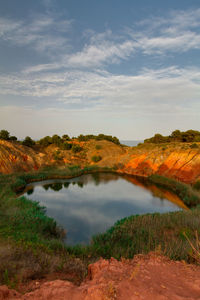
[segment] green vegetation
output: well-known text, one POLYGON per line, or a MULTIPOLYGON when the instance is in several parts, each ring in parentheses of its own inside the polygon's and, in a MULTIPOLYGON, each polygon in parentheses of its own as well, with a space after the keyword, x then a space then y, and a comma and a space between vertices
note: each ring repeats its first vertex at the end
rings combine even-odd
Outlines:
POLYGON ((148 177, 148 180, 153 183, 168 190, 169 190, 175 194, 183 201, 186 206, 190 207, 194 207, 200 204, 200 197, 199 193, 195 192, 193 188, 191 186, 175 180, 171 178, 164 177, 156 174, 155 174, 148 177))
POLYGON ((106 140, 114 143, 118 145, 120 145, 120 142, 118 138, 117 137, 113 137, 110 135, 101 134, 97 135, 81 135, 83 134, 79 135, 77 139, 80 141, 88 141, 92 139, 99 141, 102 140, 106 140))
POLYGON ((54 160, 58 161, 62 161, 63 159, 63 157, 60 151, 58 150, 54 152, 53 155, 54 160))
POLYGON ((184 259, 186 261, 191 262, 195 261, 190 257, 190 246, 185 238, 184 233, 194 242, 195 240, 195 231, 200 232, 200 210, 195 209, 190 211, 184 211, 162 214, 150 214, 138 216, 132 216, 119 221, 105 233, 95 236, 92 241, 92 249, 96 255, 108 258, 112 256, 119 259, 120 257, 131 258, 136 254, 143 253, 147 253, 150 251, 154 251, 159 248, 162 252, 164 254, 168 256, 172 259, 180 260, 184 259))
POLYGON ((172 132, 170 136, 163 136, 160 134, 155 134, 154 137, 149 138, 144 140, 144 143, 153 143, 157 144, 161 143, 180 142, 190 142, 188 143, 195 142, 200 142, 200 132, 198 131, 192 130, 188 130, 184 132, 181 132, 180 130, 176 130, 172 132))
MULTIPOLYGON (((41 277, 46 273, 62 271, 67 273, 76 273, 81 281, 86 273, 87 265, 100 257, 108 258, 112 257, 119 258, 121 257, 130 258, 139 253, 146 253, 159 249, 164 254, 173 259, 184 260, 188 262, 195 262, 195 257, 191 255, 191 246, 188 240, 194 245, 195 244, 196 236, 200 234, 200 197, 199 193, 190 186, 182 183, 175 180, 156 175, 152 175, 148 179, 150 183, 154 183, 177 194, 188 207, 194 207, 189 211, 181 211, 163 214, 149 214, 138 216, 132 216, 119 221, 105 233, 93 237, 90 245, 69 247, 62 242, 65 232, 58 226, 54 220, 45 214, 45 208, 36 203, 24 197, 16 197, 16 192, 22 191, 29 182, 44 180, 52 178, 69 178, 79 176, 83 174, 103 171, 114 172, 114 169, 104 168, 99 168, 95 165, 82 168, 78 165, 72 165, 64 168, 47 167, 42 170, 31 173, 4 175, 0 175, 0 266, 0 284, 5 283, 12 287, 16 285, 21 281, 41 277)), ((55 156, 59 160, 62 156, 60 150, 56 150, 55 156)), ((61 189, 62 185, 58 183, 52 187, 56 190, 61 189)), ((198 181, 193 187, 198 187, 198 181)))
POLYGON ((72 146, 72 144, 67 142, 63 142, 63 144, 59 147, 63 150, 71 150, 72 146))
POLYGON ((84 149, 79 145, 73 144, 72 148, 71 149, 73 153, 78 153, 84 149))
POLYGON ((33 141, 31 137, 27 136, 22 143, 22 144, 26 146, 31 147, 35 145, 35 141, 34 140, 33 141))
POLYGON ((191 144, 190 147, 192 149, 196 149, 200 147, 195 143, 191 144))
POLYGON ((96 150, 98 150, 102 149, 102 146, 101 145, 97 145, 95 146, 96 150))
POLYGON ((10 133, 6 130, 1 130, 0 133, 0 139, 4 140, 13 141, 17 141, 17 137, 14 136, 10 136, 10 133))
POLYGON ((38 181, 53 178, 69 178, 78 176, 87 173, 96 172, 99 170, 105 172, 110 170, 106 168, 99 169, 94 166, 86 167, 82 169, 78 166, 72 166, 62 169, 56 169, 52 167, 47 167, 39 172, 7 175, 0 175, 0 254, 0 284, 8 284, 12 287, 24 280, 38 278, 49 272, 58 271, 64 271, 70 273, 76 273, 80 281, 85 274, 87 269, 88 258, 86 255, 82 261, 77 259, 72 252, 74 251, 68 248, 63 244, 62 240, 65 234, 62 228, 60 228, 52 218, 46 216, 44 207, 40 207, 38 203, 30 200, 24 197, 20 197, 16 198, 16 192, 22 191, 29 182, 38 181))
POLYGON ((198 182, 197 180, 193 186, 193 188, 199 191, 200 191, 200 180, 198 180, 198 182))
POLYGON ((95 156, 91 156, 93 157, 91 158, 93 162, 98 162, 103 158, 99 155, 93 155, 95 156))

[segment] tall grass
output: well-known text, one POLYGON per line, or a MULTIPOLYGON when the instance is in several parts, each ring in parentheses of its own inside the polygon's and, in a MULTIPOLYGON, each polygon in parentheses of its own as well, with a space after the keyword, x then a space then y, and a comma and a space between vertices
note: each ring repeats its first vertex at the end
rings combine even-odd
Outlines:
MULTIPOLYGON (((46 273, 56 271, 62 271, 76 273, 81 280, 86 272, 88 263, 93 261, 101 256, 107 258, 114 257, 118 258, 123 257, 130 258, 139 253, 147 253, 161 247, 164 254, 173 259, 182 259, 191 262, 193 258, 189 255, 190 251, 190 245, 187 239, 188 237, 193 244, 195 241, 195 231, 200 235, 200 209, 196 208, 189 211, 182 211, 164 214, 150 214, 138 216, 132 216, 119 221, 105 233, 93 237, 90 245, 84 246, 79 245, 72 247, 63 244, 62 240, 64 235, 64 231, 57 224, 54 220, 45 214, 45 208, 40 206, 39 203, 30 200, 24 197, 16 197, 16 191, 22 191, 28 182, 38 181, 53 178, 69 178, 79 176, 83 174, 97 172, 114 172, 114 170, 107 168, 100 168, 96 166, 90 166, 83 168, 77 165, 59 168, 47 167, 42 170, 30 173, 26 173, 6 175, 0 175, 0 283, 7 283, 12 284, 30 278, 34 278, 42 276, 46 273)), ((171 179, 154 175, 150 177, 150 181, 174 192, 190 207, 198 205, 200 202, 199 194, 193 191, 191 187, 171 179)))
POLYGON ((127 258, 131 258, 136 254, 143 253, 147 253, 150 251, 154 251, 158 248, 161 248, 163 254, 168 256, 172 259, 179 260, 184 260, 191 262, 192 260, 189 254, 190 250, 190 246, 184 234, 186 232, 192 243, 195 241, 195 231, 200 232, 200 209, 194 209, 190 211, 183 211, 161 214, 149 214, 125 218, 119 221, 105 233, 93 237, 91 248, 92 246, 93 255, 101 256, 108 258, 112 256, 116 258, 124 257, 127 258))
POLYGON ((194 190, 191 186, 175 180, 171 178, 164 177, 156 174, 155 174, 148 177, 148 181, 149 181, 159 186, 171 191, 178 196, 179 196, 184 203, 185 204, 189 207, 194 207, 200 204, 200 194, 199 192, 194 190))

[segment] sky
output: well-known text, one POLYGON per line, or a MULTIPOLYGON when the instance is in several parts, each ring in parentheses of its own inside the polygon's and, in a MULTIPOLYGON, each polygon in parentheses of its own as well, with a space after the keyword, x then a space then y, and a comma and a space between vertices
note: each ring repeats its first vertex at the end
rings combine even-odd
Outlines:
POLYGON ((80 134, 97 134, 101 133, 113 135, 123 140, 139 140, 150 137, 157 133, 168 135, 174 130, 200 129, 200 0, 150 0, 28 0, 0 0, 0 129, 5 129, 21 139, 28 135, 35 139, 54 134, 76 136, 80 134))

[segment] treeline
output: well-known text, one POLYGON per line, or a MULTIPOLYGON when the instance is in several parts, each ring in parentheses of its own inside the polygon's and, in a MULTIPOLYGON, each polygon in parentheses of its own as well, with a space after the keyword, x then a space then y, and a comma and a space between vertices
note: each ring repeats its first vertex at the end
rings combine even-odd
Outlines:
POLYGON ((39 144, 43 146, 47 146, 51 144, 54 144, 68 150, 69 145, 71 145, 72 144, 68 143, 69 141, 78 140, 79 142, 84 141, 95 140, 99 141, 102 140, 106 140, 114 143, 118 145, 120 144, 120 142, 118 138, 110 135, 98 134, 100 135, 82 135, 82 134, 77 137, 74 137, 70 138, 69 135, 66 134, 61 137, 60 136, 56 134, 51 137, 49 136, 47 136, 39 140, 39 144))
MULTIPOLYGON (((118 145, 120 144, 120 142, 118 138, 110 135, 101 134, 97 135, 82 135, 82 134, 77 137, 73 137, 71 138, 66 134, 62 135, 62 137, 56 134, 52 136, 46 136, 37 141, 33 140, 30 136, 25 137, 24 141, 19 141, 16 136, 10 136, 10 133, 6 130, 1 130, 0 133, 0 139, 10 141, 17 141, 17 142, 30 147, 34 146, 35 144, 40 145, 44 147, 46 147, 52 144, 53 144, 59 147, 64 150, 69 150, 73 147, 71 143, 69 143, 70 141, 77 140, 80 142, 83 141, 88 141, 92 139, 100 141, 101 140, 106 140, 114 143, 118 145)), ((78 144, 76 147, 78 151, 78 144)))
POLYGON ((195 130, 189 130, 185 131, 175 130, 168 136, 164 136, 160 134, 156 134, 152 137, 144 140, 144 143, 153 143, 157 144, 161 143, 180 142, 200 142, 200 132, 195 130))
POLYGON ((114 136, 114 137, 110 135, 101 134, 97 135, 81 135, 83 134, 80 135, 76 138, 80 141, 88 141, 92 139, 100 141, 98 140, 106 140, 114 143, 118 145, 120 144, 120 142, 118 138, 114 136))

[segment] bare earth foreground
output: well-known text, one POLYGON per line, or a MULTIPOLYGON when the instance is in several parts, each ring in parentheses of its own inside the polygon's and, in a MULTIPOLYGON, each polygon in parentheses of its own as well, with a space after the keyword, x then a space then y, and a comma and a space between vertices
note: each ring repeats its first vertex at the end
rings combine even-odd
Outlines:
POLYGON ((167 258, 151 252, 149 255, 138 255, 132 260, 124 260, 118 261, 114 259, 106 260, 101 259, 97 262, 89 266, 87 279, 78 287, 68 281, 58 280, 42 283, 36 280, 32 286, 32 291, 22 295, 13 290, 9 290, 6 286, 0 286, 0 299, 22 299, 32 300, 41 299, 54 299, 59 300, 63 299, 70 300, 112 300, 116 299, 131 300, 137 299, 160 300, 169 299, 173 300, 188 299, 200 299, 200 266, 189 265, 184 262, 172 261, 167 258))

